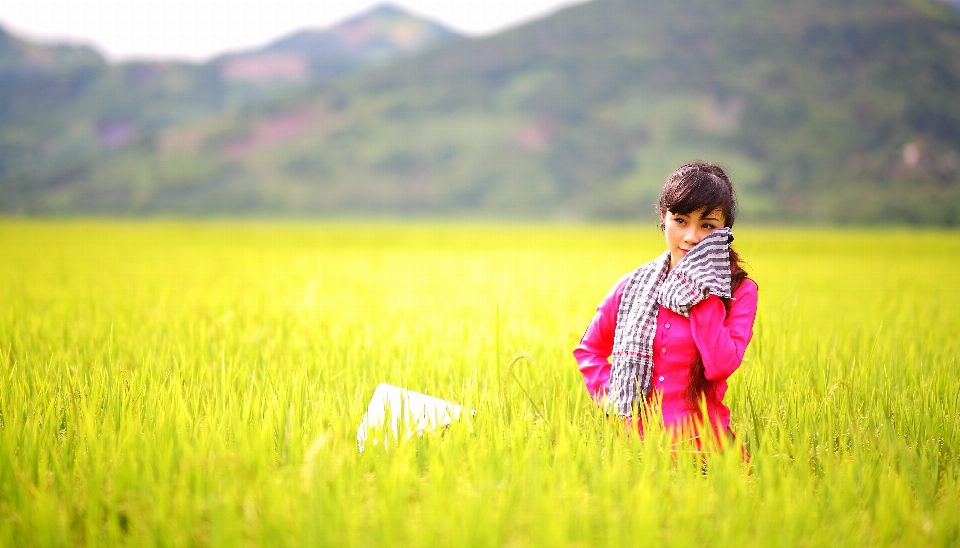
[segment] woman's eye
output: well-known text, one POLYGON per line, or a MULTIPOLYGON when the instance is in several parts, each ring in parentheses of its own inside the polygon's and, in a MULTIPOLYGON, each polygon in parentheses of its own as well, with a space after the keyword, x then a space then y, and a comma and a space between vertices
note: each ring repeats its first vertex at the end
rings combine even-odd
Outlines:
POLYGON ((706 224, 702 226, 704 227, 702 228, 709 230, 715 230, 715 227, 712 225, 706 224))

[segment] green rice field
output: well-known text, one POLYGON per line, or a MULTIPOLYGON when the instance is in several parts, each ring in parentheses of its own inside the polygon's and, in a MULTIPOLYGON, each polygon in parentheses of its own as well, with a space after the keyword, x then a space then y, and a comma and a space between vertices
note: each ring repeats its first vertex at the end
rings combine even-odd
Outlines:
POLYGON ((650 226, 129 221, 0 221, 0 546, 958 546, 960 537, 960 232, 933 230, 738 227, 736 244, 761 292, 754 339, 727 395, 735 432, 753 457, 747 466, 735 447, 707 457, 705 472, 698 456, 673 449, 655 429, 642 441, 602 415, 589 399, 571 353, 599 301, 621 275, 665 249, 662 234, 650 226), (445 430, 358 452, 355 436, 360 419, 378 383, 390 383, 463 404, 477 411, 445 430))

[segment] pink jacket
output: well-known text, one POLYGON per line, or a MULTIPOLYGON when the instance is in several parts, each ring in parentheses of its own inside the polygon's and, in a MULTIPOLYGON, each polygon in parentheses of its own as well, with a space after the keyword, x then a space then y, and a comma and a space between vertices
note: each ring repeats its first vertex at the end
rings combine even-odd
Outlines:
MULTIPOLYGON (((703 357, 706 378, 712 382, 712 389, 705 395, 710 422, 729 431, 730 411, 723 403, 728 378, 741 364, 745 350, 752 337, 758 297, 756 283, 746 278, 737 289, 728 314, 720 298, 712 295, 693 307, 689 319, 660 305, 657 317, 657 329, 654 342, 654 366, 651 399, 655 393, 662 399, 661 406, 664 422, 668 426, 680 426, 686 421, 699 417, 699 411, 694 414, 687 404, 685 397, 691 364, 698 352, 703 357)), ((620 279, 602 301, 574 353, 590 394, 598 403, 609 387, 610 365, 608 359, 611 354, 618 311, 623 291, 632 271, 620 279)))

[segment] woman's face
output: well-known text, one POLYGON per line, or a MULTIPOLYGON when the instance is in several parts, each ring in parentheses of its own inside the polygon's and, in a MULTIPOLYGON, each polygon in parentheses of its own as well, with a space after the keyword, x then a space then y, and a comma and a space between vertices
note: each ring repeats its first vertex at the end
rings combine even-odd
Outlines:
POLYGON ((717 208, 709 213, 705 212, 705 207, 686 215, 677 214, 667 211, 662 217, 666 241, 671 257, 670 269, 674 267, 692 247, 705 237, 714 231, 725 226, 725 219, 721 209, 717 208))

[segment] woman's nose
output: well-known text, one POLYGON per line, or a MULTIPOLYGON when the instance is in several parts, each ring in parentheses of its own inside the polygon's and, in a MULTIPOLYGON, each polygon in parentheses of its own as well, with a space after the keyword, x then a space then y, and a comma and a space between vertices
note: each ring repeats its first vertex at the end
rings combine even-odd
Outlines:
POLYGON ((684 236, 684 240, 688 243, 694 245, 699 243, 700 239, 697 234, 694 230, 688 230, 684 236))

